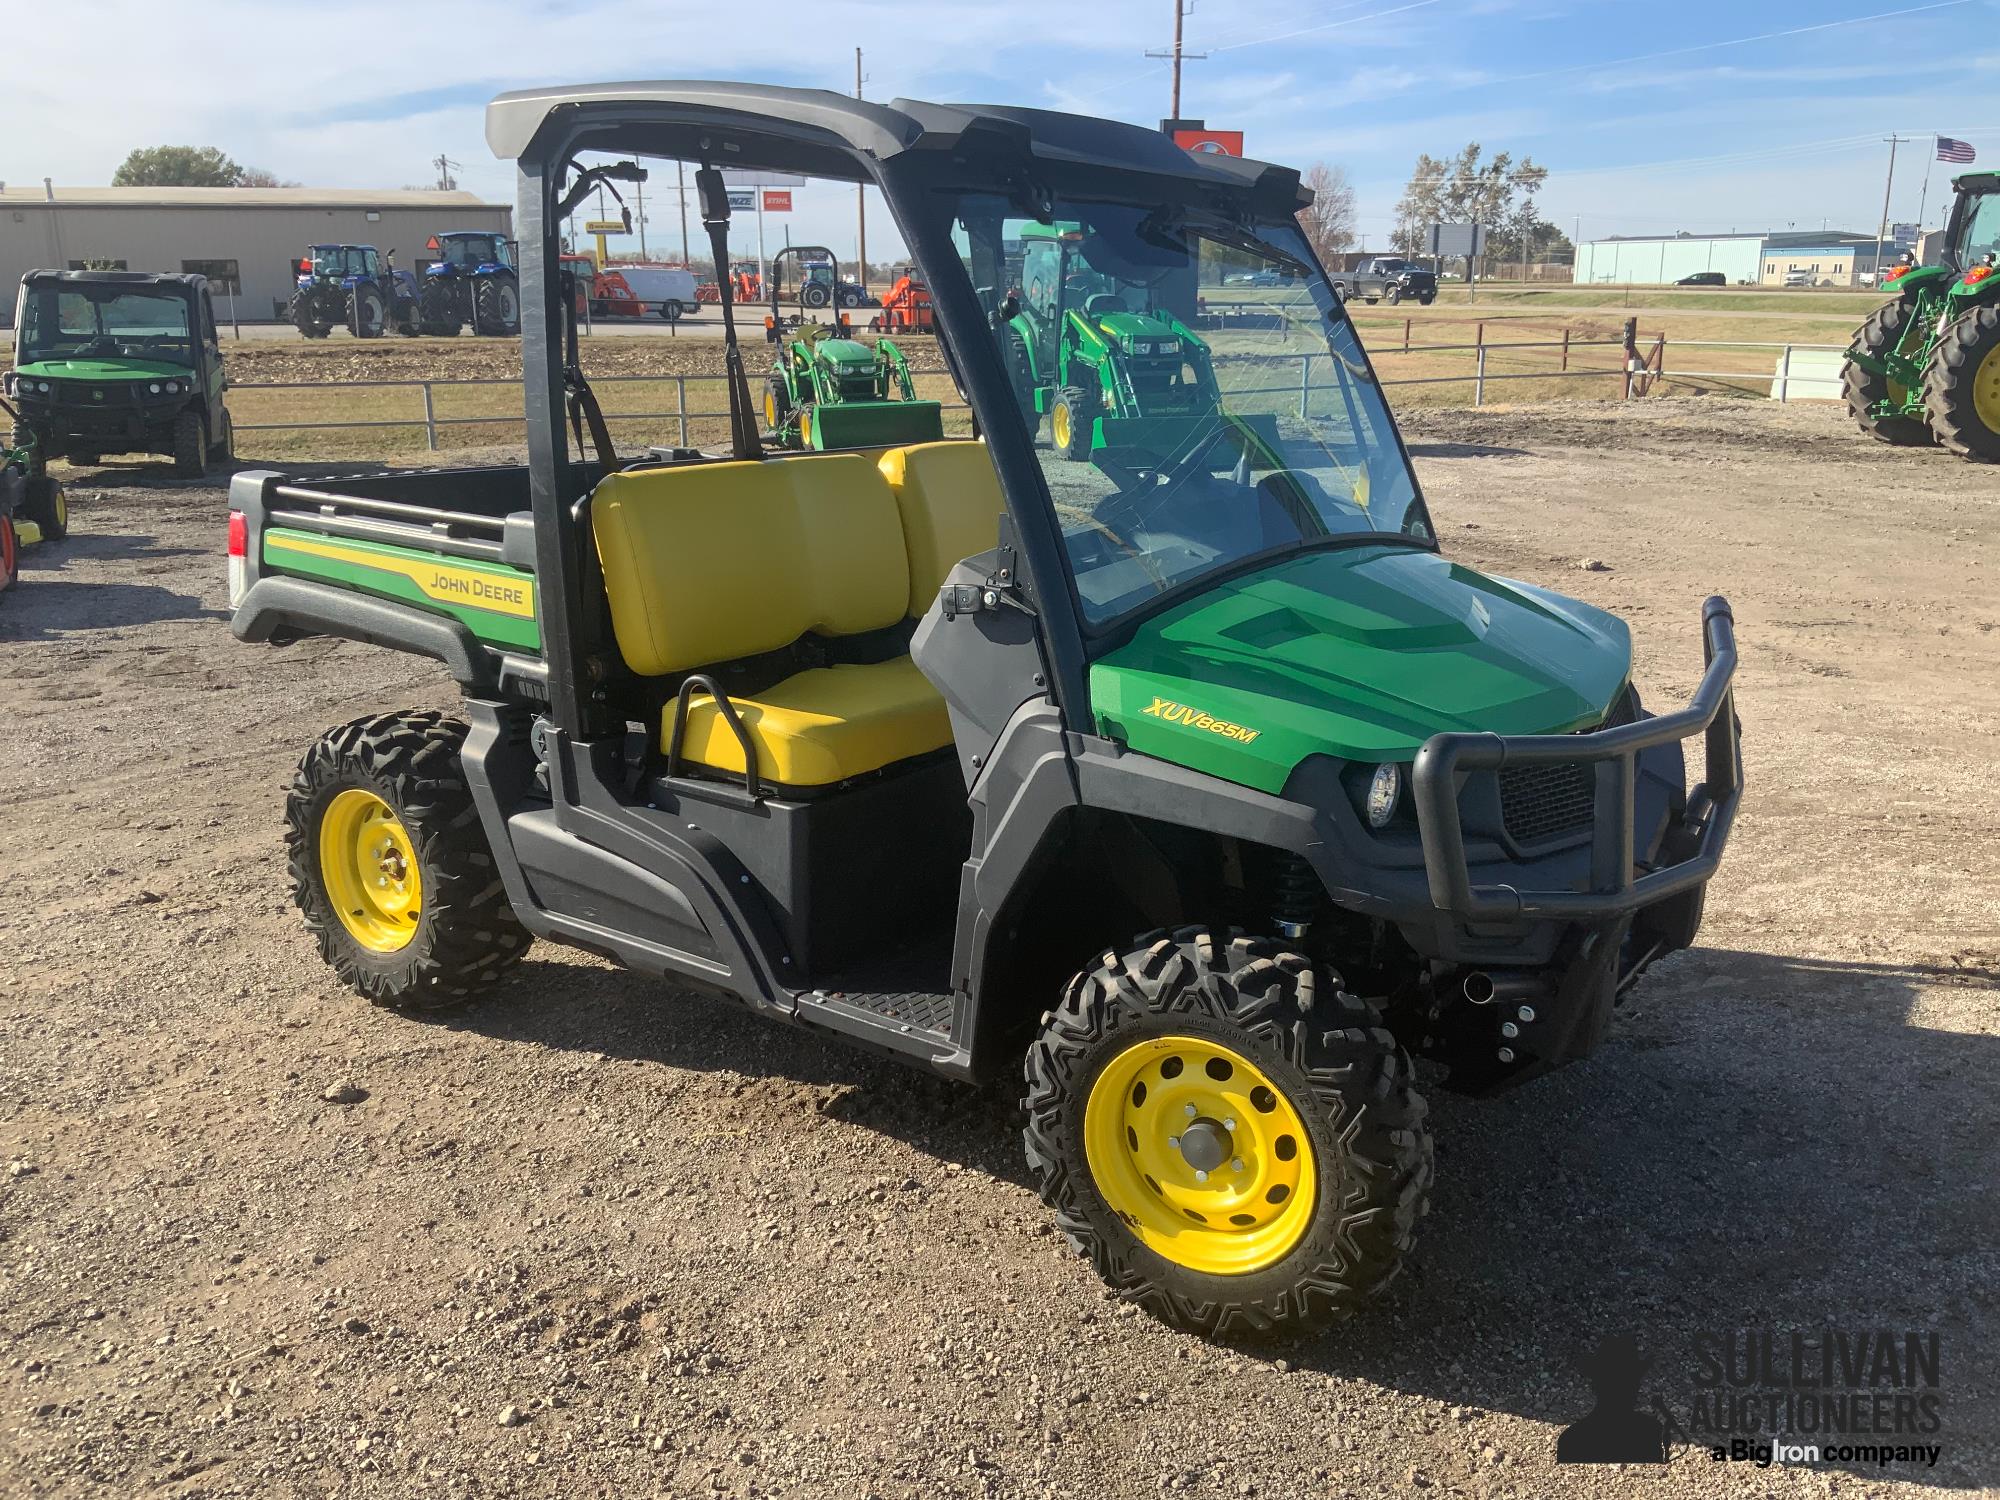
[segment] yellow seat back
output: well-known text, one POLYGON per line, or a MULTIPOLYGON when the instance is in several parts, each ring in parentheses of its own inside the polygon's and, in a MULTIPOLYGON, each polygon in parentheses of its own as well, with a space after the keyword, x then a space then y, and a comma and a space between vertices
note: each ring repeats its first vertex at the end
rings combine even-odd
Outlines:
POLYGON ((768 460, 710 463, 619 473, 604 478, 592 495, 590 513, 617 642, 628 667, 643 675, 661 675, 777 650, 809 632, 843 636, 881 628, 902 619, 909 599, 908 567, 895 500, 882 472, 865 455, 827 454, 768 460))
POLYGON ((998 519, 1004 507, 996 472, 984 441, 947 440, 891 449, 881 455, 878 466, 895 493, 901 519, 909 573, 908 614, 919 618, 932 606, 951 569, 966 557, 992 549, 998 541, 998 519))

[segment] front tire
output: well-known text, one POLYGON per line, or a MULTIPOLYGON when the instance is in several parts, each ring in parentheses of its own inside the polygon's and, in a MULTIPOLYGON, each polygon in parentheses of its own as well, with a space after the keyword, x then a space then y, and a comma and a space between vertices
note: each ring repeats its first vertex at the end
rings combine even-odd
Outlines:
POLYGON ((1057 451, 1070 460, 1085 461, 1090 457, 1095 411, 1079 388, 1065 388, 1055 397, 1050 410, 1051 440, 1057 451))
POLYGON ((407 711, 362 719, 328 732, 304 755, 287 798, 287 850, 294 897, 324 959, 344 984, 376 1004, 405 1009, 433 1009, 478 999, 520 960, 532 941, 513 914, 459 761, 466 725, 434 711, 407 711))
MULTIPOLYGON (((1849 361, 1843 365, 1842 386, 1847 408, 1862 430, 1881 441, 1898 446, 1920 446, 1932 443, 1932 435, 1926 421, 1908 416, 1871 416, 1870 408, 1883 401, 1901 405, 1908 393, 1904 387, 1849 361)), ((1868 317, 1857 332, 1849 351, 1878 356, 1895 352, 1907 331, 1913 308, 1911 301, 1899 300, 1883 304, 1868 317)))
POLYGON ((1956 318, 1939 338, 1925 369, 1924 392, 1930 428, 1937 441, 1960 457, 1985 462, 2000 462, 2000 306, 1986 303, 1956 318))
POLYGON ((61 541, 68 533, 68 502, 63 486, 51 476, 44 475, 26 480, 24 515, 37 525, 45 542, 61 541))
POLYGON ((207 437, 201 413, 191 408, 182 410, 176 417, 173 432, 174 471, 178 477, 199 479, 205 476, 207 469, 207 437))
POLYGON ((497 275, 479 278, 473 290, 473 324, 475 334, 486 336, 511 336, 519 333, 519 297, 517 285, 511 277, 497 275))
POLYGON ((1203 1335, 1312 1329, 1351 1314, 1390 1284, 1412 1246, 1432 1178, 1432 1144, 1408 1059, 1371 1006, 1274 941, 1192 927, 1155 935, 1074 978, 1026 1060, 1027 1157, 1039 1190, 1065 1236, 1113 1288, 1174 1326, 1203 1335))

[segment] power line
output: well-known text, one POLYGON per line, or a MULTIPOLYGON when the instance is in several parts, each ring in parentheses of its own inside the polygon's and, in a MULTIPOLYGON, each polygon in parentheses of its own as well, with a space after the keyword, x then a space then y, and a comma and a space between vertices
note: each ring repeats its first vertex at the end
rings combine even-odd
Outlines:
POLYGON ((443 191, 455 190, 457 186, 456 180, 452 174, 454 169, 461 169, 463 164, 449 158, 445 153, 441 154, 430 163, 438 169, 438 190, 443 191))
POLYGON ((1150 58, 1171 58, 1172 77, 1170 118, 1178 121, 1181 117, 1181 77, 1183 60, 1206 60, 1207 53, 1185 53, 1183 45, 1183 28, 1185 16, 1192 10, 1195 0, 1173 0, 1174 10, 1173 41, 1171 51, 1149 51, 1144 55, 1150 58))

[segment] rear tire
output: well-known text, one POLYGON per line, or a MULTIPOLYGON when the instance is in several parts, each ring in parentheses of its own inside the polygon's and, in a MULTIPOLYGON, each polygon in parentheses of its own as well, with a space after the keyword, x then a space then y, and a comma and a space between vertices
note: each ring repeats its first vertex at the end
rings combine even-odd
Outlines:
MULTIPOLYGON (((1843 364, 1843 392, 1848 410, 1863 431, 1881 441, 1898 446, 1920 446, 1932 443, 1932 433, 1924 421, 1909 417, 1879 417, 1870 415, 1869 408, 1879 402, 1897 400, 1903 388, 1850 362, 1843 364)), ((1894 351, 1904 337, 1914 305, 1910 301, 1900 300, 1882 304, 1862 323, 1849 349, 1877 356, 1894 351)))
POLYGON ((324 959, 344 984, 376 1004, 412 1011, 466 1003, 487 993, 524 955, 533 939, 514 916, 460 763, 466 724, 434 711, 406 711, 366 718, 327 732, 303 757, 287 797, 287 852, 295 899, 324 959), (377 843, 387 852, 380 877, 382 897, 364 880, 358 889, 348 876, 373 872, 348 860, 365 857, 377 843), (377 815, 354 829, 348 826, 353 806, 376 807, 377 815))
POLYGON ((207 438, 201 413, 191 408, 182 410, 175 419, 173 456, 175 473, 178 477, 200 479, 207 473, 207 438))
POLYGON ((1924 391, 1930 429, 1941 444, 1960 457, 1983 462, 2000 462, 2000 306, 1988 304, 1973 308, 1950 324, 1938 341, 1925 368, 1924 391))
POLYGON ((18 581, 19 553, 19 542, 11 514, 0 513, 0 593, 11 591, 18 581))
POLYGON ((1398 1274, 1426 1207, 1434 1162, 1424 1100, 1414 1091, 1411 1063, 1372 1007, 1275 941, 1190 927, 1152 935, 1073 979, 1026 1059, 1026 1155, 1038 1189, 1067 1239, 1115 1290, 1176 1327, 1206 1336, 1243 1332, 1304 1332, 1346 1316, 1376 1297, 1398 1274), (1203 1126, 1205 1155, 1196 1155, 1192 1133, 1203 1126))
POLYGON ((45 542, 61 541, 68 533, 68 506, 66 494, 60 482, 52 477, 44 475, 26 480, 23 512, 26 518, 37 525, 45 542))

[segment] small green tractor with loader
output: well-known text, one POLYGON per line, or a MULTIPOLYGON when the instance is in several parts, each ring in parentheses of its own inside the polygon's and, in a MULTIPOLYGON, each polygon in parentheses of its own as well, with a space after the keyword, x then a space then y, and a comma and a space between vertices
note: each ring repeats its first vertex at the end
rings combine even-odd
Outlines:
POLYGON ((880 337, 872 346, 853 338, 845 315, 837 312, 827 324, 809 320, 803 308, 829 305, 825 297, 808 304, 804 294, 815 286, 814 267, 832 267, 832 251, 813 246, 788 246, 772 257, 766 281, 771 306, 765 322, 767 340, 774 346, 774 363, 766 382, 763 407, 764 427, 778 446, 807 451, 931 441, 943 438, 941 403, 918 399, 907 358, 892 340, 880 337), (787 313, 781 306, 785 264, 794 259, 800 265, 800 313, 787 313))
POLYGON ((1050 442, 1061 456, 1083 462, 1105 449, 1168 453, 1183 449, 1190 433, 1212 424, 1220 402, 1210 349, 1170 307, 1174 268, 1139 269, 1109 265, 1104 248, 1073 222, 1023 227, 1018 291, 1010 293, 1002 308, 1009 330, 1009 360, 1023 408, 1048 417, 1050 442))
POLYGON ((16 420, 17 433, 12 446, 0 442, 0 594, 11 590, 18 582, 21 551, 25 546, 58 541, 67 535, 69 514, 66 494, 60 482, 44 470, 32 434, 18 430, 19 414, 9 403, 0 400, 0 409, 16 420))
POLYGON ((2000 174, 1978 173, 1957 177, 1942 263, 1924 267, 1908 256, 1885 274, 1881 285, 1894 294, 1863 322, 1847 353, 1842 382, 1848 407, 1864 431, 1884 442, 1905 447, 1937 443, 1963 458, 2000 462, 2000 174))

